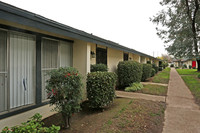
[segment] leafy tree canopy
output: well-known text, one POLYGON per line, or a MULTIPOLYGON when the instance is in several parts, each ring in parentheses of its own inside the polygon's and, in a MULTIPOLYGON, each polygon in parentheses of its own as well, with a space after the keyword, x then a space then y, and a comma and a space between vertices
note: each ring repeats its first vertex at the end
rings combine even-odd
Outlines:
POLYGON ((174 57, 194 57, 198 59, 199 57, 199 53, 200 21, 200 12, 199 8, 200 0, 163 0, 159 3, 163 6, 163 9, 150 19, 153 23, 157 24, 157 33, 160 38, 164 40, 164 42, 168 44, 166 47, 166 49, 170 55, 174 55, 174 57))

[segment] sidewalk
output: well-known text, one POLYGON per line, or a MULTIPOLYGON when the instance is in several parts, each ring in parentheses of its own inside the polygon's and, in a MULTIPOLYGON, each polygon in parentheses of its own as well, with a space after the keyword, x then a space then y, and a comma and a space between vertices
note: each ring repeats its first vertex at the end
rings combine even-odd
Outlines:
POLYGON ((147 82, 140 82, 144 85, 148 85, 149 84, 154 85, 167 86, 169 85, 167 84, 159 83, 147 82))
POLYGON ((167 107, 165 111, 165 120, 164 124, 163 133, 200 133, 200 112, 199 107, 198 105, 194 103, 194 98, 191 93, 187 86, 186 86, 184 82, 174 68, 172 68, 170 74, 170 79, 168 88, 167 99, 166 98, 167 107))
POLYGON ((138 99, 142 99, 156 101, 160 101, 165 102, 165 96, 158 96, 146 94, 138 93, 133 92, 135 93, 130 92, 118 91, 116 91, 116 93, 117 97, 130 98, 138 99))

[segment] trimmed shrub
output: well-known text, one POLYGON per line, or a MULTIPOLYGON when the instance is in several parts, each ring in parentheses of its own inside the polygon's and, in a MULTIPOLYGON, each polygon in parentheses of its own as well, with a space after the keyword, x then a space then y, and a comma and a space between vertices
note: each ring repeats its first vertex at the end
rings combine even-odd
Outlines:
POLYGON ((152 68, 151 77, 155 76, 155 70, 156 69, 152 68))
POLYGON ((200 75, 199 73, 197 77, 200 79, 200 75))
POLYGON ((163 68, 165 69, 168 65, 168 63, 166 62, 163 63, 163 68))
POLYGON ((157 64, 152 64, 152 68, 156 69, 155 70, 155 73, 157 73, 159 68, 155 65, 157 64))
POLYGON ((193 68, 191 67, 193 66, 189 65, 189 69, 193 68))
POLYGON ((143 70, 142 77, 141 81, 145 81, 147 78, 151 77, 152 69, 152 65, 150 64, 143 64, 143 70))
POLYGON ((118 75, 118 79, 119 87, 124 89, 124 88, 128 86, 132 83, 136 82, 140 82, 141 81, 142 73, 142 64, 139 63, 135 61, 122 61, 118 63, 117 73, 118 75))
POLYGON ((185 64, 183 64, 182 69, 187 68, 187 65, 185 64))
POLYGON ((133 83, 129 86, 131 87, 126 87, 125 90, 127 92, 134 92, 138 90, 141 90, 143 87, 144 86, 140 83, 133 83))
POLYGON ((193 69, 196 69, 196 67, 193 67, 193 69))
POLYGON ((50 71, 48 74, 50 77, 49 81, 48 79, 46 88, 48 95, 49 100, 50 98, 50 105, 55 105, 54 110, 60 112, 62 115, 64 123, 64 127, 67 128, 70 126, 70 119, 73 113, 79 112, 80 110, 81 95, 82 96, 81 90, 82 86, 81 77, 79 73, 75 68, 69 67, 68 68, 64 67, 66 68, 61 68, 50 71))
POLYGON ((162 71, 163 70, 162 67, 159 67, 159 71, 162 71))
POLYGON ((107 65, 103 64, 93 64, 95 65, 91 65, 91 72, 95 72, 99 71, 106 72, 108 71, 107 65))
POLYGON ((60 127, 59 126, 55 126, 53 125, 50 127, 43 127, 44 123, 42 121, 42 116, 38 113, 37 113, 26 122, 22 123, 22 125, 15 126, 10 128, 9 127, 5 127, 2 131, 1 133, 58 133, 60 129, 60 127))
POLYGON ((87 75, 87 97, 89 101, 89 106, 92 108, 103 108, 110 105, 110 103, 114 100, 115 94, 115 88, 117 77, 118 76, 114 73, 110 72, 92 72, 87 75))

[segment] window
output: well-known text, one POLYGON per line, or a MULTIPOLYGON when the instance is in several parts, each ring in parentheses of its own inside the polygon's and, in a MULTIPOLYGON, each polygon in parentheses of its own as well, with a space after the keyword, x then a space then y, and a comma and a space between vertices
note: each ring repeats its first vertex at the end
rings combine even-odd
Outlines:
POLYGON ((47 94, 45 88, 46 84, 46 80, 50 78, 45 74, 51 70, 56 69, 60 67, 67 67, 72 66, 72 56, 71 43, 63 41, 59 41, 50 39, 42 39, 42 99, 43 101, 47 99, 47 94))
POLYGON ((57 69, 58 65, 58 41, 51 40, 47 39, 43 39, 42 42, 42 61, 41 59, 42 63, 42 100, 48 99, 47 98, 47 94, 45 88, 46 84, 46 80, 49 79, 49 78, 50 77, 46 76, 47 72, 48 72, 53 69, 57 69))
POLYGON ((72 66, 72 45, 71 47, 72 44, 68 42, 62 41, 60 41, 60 48, 61 46, 60 51, 61 49, 60 54, 60 66, 63 67, 67 67, 72 66))
POLYGON ((107 49, 99 48, 97 46, 96 51, 96 64, 103 64, 107 65, 107 49))
POLYGON ((128 61, 128 54, 126 53, 124 53, 124 61, 128 61))

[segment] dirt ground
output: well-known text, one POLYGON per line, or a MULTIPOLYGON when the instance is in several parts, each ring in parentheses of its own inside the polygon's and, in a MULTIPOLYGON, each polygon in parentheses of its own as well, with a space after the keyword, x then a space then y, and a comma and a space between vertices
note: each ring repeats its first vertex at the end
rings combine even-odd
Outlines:
MULTIPOLYGON (((145 100, 141 100, 121 98, 117 98, 109 108, 105 108, 103 112, 100 110, 92 110, 88 108, 87 103, 87 102, 83 103, 81 112, 74 115, 71 120, 71 125, 70 129, 63 129, 59 132, 64 133, 83 133, 106 132, 124 132, 147 133, 145 132, 152 133, 160 133, 162 132, 164 117, 165 103, 161 102, 156 102, 145 100)), ((56 114, 43 120, 45 124, 45 126, 49 126, 53 124, 56 125, 62 125, 62 119, 60 114, 56 114)))

